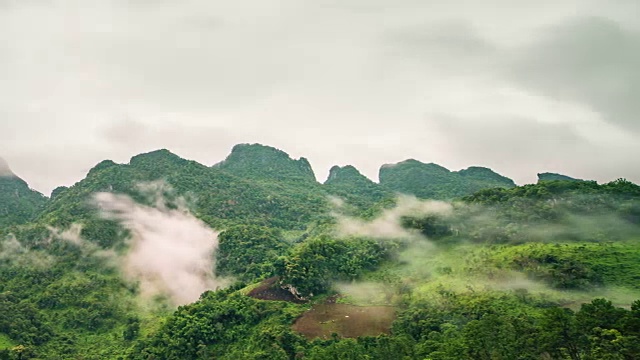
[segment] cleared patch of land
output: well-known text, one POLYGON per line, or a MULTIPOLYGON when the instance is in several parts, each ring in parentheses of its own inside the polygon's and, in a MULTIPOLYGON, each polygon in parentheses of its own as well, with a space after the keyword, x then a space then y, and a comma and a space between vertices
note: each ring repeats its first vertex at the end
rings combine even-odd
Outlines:
POLYGON ((300 300, 296 298, 293 294, 286 290, 281 288, 278 284, 279 277, 272 277, 262 281, 260 284, 247 293, 248 296, 258 299, 263 300, 282 301, 286 301, 296 303, 304 303, 305 301, 300 300))
POLYGON ((293 330, 297 331, 309 339, 319 338, 324 339, 330 339, 333 333, 335 333, 344 338, 355 338, 361 336, 376 336, 382 334, 389 334, 392 322, 396 319, 396 312, 394 307, 386 306, 359 306, 335 303, 324 303, 315 305, 296 320, 293 326, 293 330))

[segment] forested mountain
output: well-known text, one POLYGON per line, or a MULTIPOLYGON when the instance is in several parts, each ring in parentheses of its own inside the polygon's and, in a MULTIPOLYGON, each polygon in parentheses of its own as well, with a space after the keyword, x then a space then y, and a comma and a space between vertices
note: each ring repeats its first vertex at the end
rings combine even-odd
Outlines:
POLYGON ((271 181, 315 183, 316 179, 312 169, 307 159, 303 158, 296 160, 290 158, 288 154, 281 150, 271 147, 258 144, 240 144, 233 147, 230 155, 223 161, 214 166, 240 177, 271 181))
POLYGON ((330 169, 329 175, 324 184, 327 192, 332 195, 345 200, 349 203, 363 209, 369 208, 375 204, 388 199, 393 199, 394 195, 392 191, 369 179, 363 175, 354 166, 348 165, 343 167, 335 166, 330 169))
POLYGON ((162 150, 134 156, 126 165, 104 160, 73 186, 57 188, 48 200, 5 169, 0 184, 0 254, 0 359, 533 359, 640 359, 640 186, 622 179, 606 183, 545 179, 536 184, 521 186, 487 168, 476 167, 454 172, 440 166, 411 160, 380 168, 380 183, 372 182, 352 166, 333 167, 325 184, 318 183, 306 159, 294 160, 281 150, 256 144, 235 146, 225 161, 209 167, 162 150), (196 296, 181 300, 196 289, 196 296))
POLYGON ((0 227, 16 224, 20 224, 25 223, 33 219, 41 210, 47 200, 45 196, 36 191, 29 188, 28 184, 13 173, 4 159, 0 158, 0 227))
POLYGON ((431 163, 427 164, 412 159, 395 164, 387 164, 382 166, 379 171, 380 184, 387 188, 401 193, 410 194, 423 199, 452 199, 472 193, 485 188, 498 187, 508 188, 516 186, 512 180, 498 174, 487 168, 479 167, 472 167, 459 171, 453 172, 439 165, 431 163))
POLYGON ((105 191, 127 194, 144 203, 144 196, 134 184, 142 182, 163 181, 174 190, 171 196, 184 196, 192 200, 188 205, 194 214, 211 225, 215 225, 239 222, 266 225, 287 229, 296 228, 312 219, 318 208, 322 209, 325 205, 325 200, 320 192, 313 192, 313 184, 300 185, 296 180, 291 183, 275 181, 267 182, 260 174, 260 168, 253 165, 250 160, 245 159, 246 170, 238 165, 233 165, 239 175, 233 174, 221 167, 208 167, 195 162, 182 159, 166 150, 161 150, 133 157, 129 164, 116 164, 110 161, 103 161, 91 170, 86 178, 56 196, 48 206, 42 218, 53 225, 67 225, 77 216, 85 218, 96 214, 90 203, 90 196, 96 192, 105 191))

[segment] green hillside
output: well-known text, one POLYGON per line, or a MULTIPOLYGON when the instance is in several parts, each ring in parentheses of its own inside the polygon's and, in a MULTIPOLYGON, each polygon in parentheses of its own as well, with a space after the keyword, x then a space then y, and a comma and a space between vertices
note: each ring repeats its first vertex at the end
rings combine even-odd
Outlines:
POLYGON ((209 167, 162 150, 134 156, 126 165, 103 160, 74 186, 56 188, 49 199, 29 189, 28 184, 12 175, 0 177, 0 257, 0 359, 573 359, 638 359, 640 350, 640 186, 623 179, 601 184, 591 181, 549 180, 521 186, 487 168, 473 167, 455 173, 437 165, 410 160, 381 168, 379 184, 368 179, 352 166, 333 167, 325 184, 318 183, 306 159, 293 160, 285 152, 264 145, 237 145, 222 163, 209 167), (176 302, 174 295, 188 292, 200 289, 190 301, 176 302), (109 211, 101 201, 120 202, 109 211), (411 194, 423 200, 396 195, 411 194))

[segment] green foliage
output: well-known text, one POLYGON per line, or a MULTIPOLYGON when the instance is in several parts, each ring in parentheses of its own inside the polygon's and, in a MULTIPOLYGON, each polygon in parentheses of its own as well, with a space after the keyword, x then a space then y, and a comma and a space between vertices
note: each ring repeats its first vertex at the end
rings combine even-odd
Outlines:
POLYGON ((288 154, 275 148, 258 144, 239 144, 234 146, 230 155, 222 162, 214 166, 243 178, 260 179, 264 180, 290 182, 315 183, 316 181, 313 171, 307 159, 303 158, 296 160, 291 159, 288 154))
POLYGON ((414 345, 419 358, 439 359, 536 359, 548 357, 555 359, 633 359, 640 355, 634 341, 637 337, 637 330, 625 328, 623 324, 637 318, 633 311, 614 307, 605 299, 596 299, 586 304, 577 312, 555 306, 542 309, 537 304, 521 303, 514 295, 454 294, 443 292, 441 302, 414 302, 398 318, 393 332, 397 336, 408 335, 415 341, 414 345))
POLYGON ((510 189, 488 189, 480 191, 463 199, 468 206, 461 208, 454 220, 460 223, 455 225, 461 233, 467 235, 477 242, 510 243, 520 243, 536 241, 583 241, 596 242, 620 240, 640 236, 640 187, 624 180, 619 180, 602 185, 586 181, 546 181, 533 185, 527 185, 510 189))
POLYGON ((275 271, 274 265, 278 257, 284 255, 290 246, 287 242, 283 241, 281 231, 264 227, 254 226, 238 225, 223 231, 219 236, 219 245, 217 253, 217 271, 219 275, 235 277, 239 280, 247 282, 274 275, 275 271))
POLYGON ((346 359, 360 360, 361 359, 414 359, 415 357, 413 350, 414 343, 404 337, 396 337, 381 336, 377 337, 364 337, 356 339, 336 339, 324 342, 318 342, 305 353, 304 359, 321 360, 346 359))
POLYGON ((18 224, 24 224, 34 219, 42 210, 45 205, 47 198, 41 194, 29 188, 26 182, 15 176, 4 176, 0 175, 0 228, 11 225, 18 224))
POLYGON ((22 353, 23 358, 37 357, 50 358, 55 355, 75 356, 80 353, 88 359, 105 358, 104 354, 123 353, 125 345, 119 326, 130 316, 133 309, 133 294, 118 272, 107 263, 107 259, 91 255, 78 245, 60 239, 53 235, 45 228, 38 226, 23 226, 11 229, 14 236, 0 236, 0 272, 0 333, 5 333, 16 345, 25 347, 22 353))
POLYGON ((627 243, 563 244, 544 244, 538 243, 513 246, 497 246, 490 248, 486 253, 489 257, 481 262, 486 266, 494 266, 505 267, 526 273, 533 279, 544 281, 553 287, 565 289, 589 289, 603 285, 624 287, 634 289, 639 289, 640 271, 640 244, 633 242, 627 243))
POLYGON ((19 298, 8 291, 0 292, 0 332, 9 336, 9 338, 16 342, 32 345, 39 345, 47 341, 51 335, 51 330, 45 325, 37 308, 32 304, 21 302, 19 298))
POLYGON ((233 288, 225 291, 207 292, 202 295, 200 300, 190 305, 181 307, 170 317, 159 331, 151 337, 138 342, 131 350, 128 359, 199 359, 220 358, 229 359, 233 358, 254 359, 284 359, 291 358, 288 354, 294 351, 296 342, 300 341, 299 337, 293 335, 288 327, 282 325, 293 319, 281 310, 286 305, 282 303, 271 303, 257 300, 235 293, 233 288), (242 343, 249 346, 239 347, 237 343, 242 343))
POLYGON ((482 189, 489 188, 511 188, 515 186, 512 180, 502 176, 487 168, 479 167, 472 167, 457 172, 453 172, 434 163, 426 164, 416 160, 411 159, 395 164, 382 166, 379 172, 380 185, 394 191, 415 196, 424 199, 432 199, 449 200, 472 194, 482 189))
POLYGON ((325 190, 331 195, 335 196, 345 201, 347 205, 354 207, 353 213, 357 215, 383 201, 393 200, 394 196, 393 192, 372 181, 364 176, 354 166, 347 166, 343 167, 335 166, 330 169, 329 177, 324 184, 325 190))
MULTIPOLYGON (((171 208, 177 206, 176 199, 183 197, 188 200, 187 204, 193 213, 210 225, 218 227, 235 224, 253 224, 288 229, 301 229, 326 208, 326 201, 318 183, 310 184, 294 181, 277 183, 257 177, 249 177, 251 174, 234 167, 226 171, 223 167, 210 168, 192 161, 184 160, 165 150, 161 150, 133 157, 129 164, 120 165, 110 162, 102 162, 91 170, 85 179, 57 195, 47 206, 41 220, 49 224, 60 227, 67 227, 73 222, 81 221, 87 227, 104 227, 104 224, 94 224, 100 221, 91 196, 97 192, 110 192, 123 193, 144 204, 153 204, 160 194, 171 208), (136 184, 163 180, 168 185, 158 194, 150 193, 136 184), (238 175, 229 173, 230 170, 239 171, 238 175)), ((111 245, 113 238, 110 233, 103 233, 94 240, 106 246, 111 245)), ((104 229, 111 232, 116 229, 104 229)))
POLYGON ((440 216, 436 215, 429 215, 422 217, 412 217, 406 216, 401 219, 402 226, 406 228, 419 230, 421 234, 430 239, 434 240, 454 234, 453 233, 452 229, 448 222, 440 216))
POLYGON ((282 259, 277 265, 282 284, 287 286, 298 295, 302 297, 312 296, 327 291, 334 281, 349 281, 357 279, 364 271, 373 269, 384 260, 388 258, 395 247, 393 243, 385 243, 364 239, 334 239, 327 235, 323 235, 318 237, 309 239, 297 245, 287 257, 282 259))

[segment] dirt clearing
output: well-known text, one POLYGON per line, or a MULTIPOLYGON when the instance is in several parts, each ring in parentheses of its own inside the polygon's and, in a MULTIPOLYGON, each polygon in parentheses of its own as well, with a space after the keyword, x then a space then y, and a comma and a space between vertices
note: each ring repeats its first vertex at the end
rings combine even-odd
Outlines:
POLYGON ((335 333, 344 338, 355 338, 361 336, 376 336, 382 334, 389 334, 392 322, 396 319, 395 307, 386 306, 357 306, 345 304, 331 303, 320 304, 315 305, 296 320, 292 328, 309 339, 319 338, 326 339, 330 339, 332 334, 335 333))

